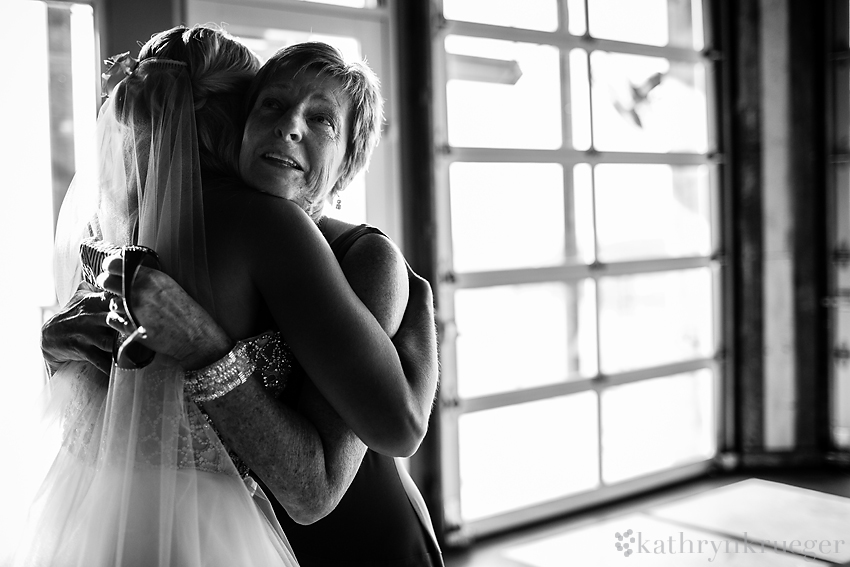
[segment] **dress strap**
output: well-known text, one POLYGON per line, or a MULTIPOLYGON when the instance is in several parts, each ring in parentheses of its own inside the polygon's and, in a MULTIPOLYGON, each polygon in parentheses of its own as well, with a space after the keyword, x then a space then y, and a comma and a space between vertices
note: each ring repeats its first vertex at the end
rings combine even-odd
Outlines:
POLYGON ((424 500, 418 488, 400 458, 393 458, 394 463, 400 480, 406 494, 415 512, 432 543, 437 553, 437 557, 440 557, 440 565, 443 564, 438 540, 432 522, 431 517, 424 500))
POLYGON ((362 224, 346 231, 334 239, 329 245, 340 263, 344 257, 357 240, 361 237, 367 234, 379 234, 388 238, 382 231, 377 228, 366 224, 362 224))

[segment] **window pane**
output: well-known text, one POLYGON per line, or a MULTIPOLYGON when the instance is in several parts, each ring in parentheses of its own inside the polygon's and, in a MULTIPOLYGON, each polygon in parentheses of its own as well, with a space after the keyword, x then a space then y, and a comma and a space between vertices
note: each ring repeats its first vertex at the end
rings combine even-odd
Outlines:
POLYGON ((87 5, 72 4, 70 8, 70 19, 72 66, 74 149, 75 169, 78 171, 90 164, 95 163, 96 155, 95 143, 98 93, 96 89, 100 79, 97 72, 94 30, 94 17, 92 7, 87 5))
POLYGON ((446 19, 545 31, 556 31, 558 27, 558 14, 556 0, 443 0, 443 12, 446 19))
POLYGON ((598 251, 600 261, 607 262, 656 258, 666 258, 709 255, 711 246, 710 209, 707 167, 675 167, 667 165, 633 164, 605 164, 596 166, 595 175, 598 251))
POLYGON ((599 279, 601 373, 606 374, 655 366, 674 362, 713 356, 712 323, 712 294, 711 273, 708 268, 696 269, 603 278, 599 279))
POLYGON ((595 37, 628 42, 664 46, 668 41, 667 16, 667 0, 588 0, 588 9, 590 33, 595 37))
POLYGON ((452 221, 453 263, 456 271, 463 272, 539 267, 561 265, 565 260, 563 172, 562 166, 553 164, 462 163, 451 164, 450 174, 452 221))
POLYGON ((605 483, 613 483, 674 467, 711 458, 715 452, 715 393, 713 376, 710 370, 704 369, 695 372, 643 381, 609 388, 602 393, 602 447, 603 479, 605 483))
POLYGON ((271 28, 251 30, 247 28, 238 28, 239 39, 254 51, 263 63, 279 50, 296 43, 312 41, 318 41, 326 43, 338 49, 342 54, 346 61, 362 60, 362 51, 360 42, 356 37, 321 34, 296 30, 271 28))
POLYGON ((701 2, 696 2, 677 0, 588 0, 590 34, 594 37, 634 43, 662 46, 668 45, 702 50, 702 25, 701 2))
POLYGON ((460 453, 461 506, 463 518, 468 521, 535 504, 595 488, 598 484, 597 400, 595 391, 461 415, 458 421, 460 453))
POLYGON ((572 49, 570 53, 569 61, 570 85, 570 118, 573 149, 586 150, 591 147, 591 126, 590 83, 588 57, 587 52, 582 49, 572 49))
POLYGON ((591 55, 594 140, 597 149, 606 151, 665 152, 689 152, 704 153, 707 149, 707 122, 704 67, 700 64, 672 62, 662 58, 595 51, 591 55))
POLYGON ((455 320, 457 327, 457 360, 458 392, 461 397, 466 398, 545 385, 596 374, 594 286, 590 280, 584 280, 573 284, 553 283, 461 289, 455 293, 455 320))
POLYGON ((562 144, 559 52, 556 47, 461 36, 447 36, 445 46, 450 61, 453 54, 466 57, 464 66, 458 66, 447 82, 448 143, 455 146, 532 149, 557 149, 562 144))
POLYGON ((585 4, 585 0, 567 0, 568 17, 569 19, 568 27, 569 33, 579 36, 583 35, 587 32, 585 4))

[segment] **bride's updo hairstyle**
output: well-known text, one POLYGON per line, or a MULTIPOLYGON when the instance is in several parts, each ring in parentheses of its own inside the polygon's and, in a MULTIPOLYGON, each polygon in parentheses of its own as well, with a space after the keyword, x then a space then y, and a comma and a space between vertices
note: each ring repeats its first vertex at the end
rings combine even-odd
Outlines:
POLYGON ((222 30, 201 25, 192 27, 178 26, 155 35, 142 47, 138 57, 140 67, 147 60, 151 59, 144 73, 135 73, 128 78, 125 96, 131 93, 137 98, 136 104, 145 104, 151 113, 155 113, 158 102, 164 100, 162 89, 172 87, 174 82, 170 77, 184 64, 189 77, 192 90, 201 168, 205 172, 232 175, 237 175, 238 149, 244 122, 244 97, 260 65, 258 58, 249 48, 222 30))
POLYGON ((259 66, 258 58, 244 45, 221 30, 205 26, 179 26, 155 35, 141 48, 137 65, 131 62, 103 109, 99 128, 102 132, 97 221, 103 239, 115 245, 137 244, 157 250, 162 268, 212 314, 214 309, 204 249, 203 182, 211 176, 236 176, 238 169, 238 151, 242 127, 243 97, 259 66))

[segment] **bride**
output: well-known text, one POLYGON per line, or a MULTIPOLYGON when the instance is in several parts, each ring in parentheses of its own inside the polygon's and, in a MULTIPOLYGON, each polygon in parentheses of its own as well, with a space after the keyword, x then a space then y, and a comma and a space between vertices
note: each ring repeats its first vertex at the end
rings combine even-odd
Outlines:
MULTIPOLYGON (((62 363, 51 378, 47 417, 56 419, 61 445, 35 499, 17 560, 19 565, 130 566, 296 565, 295 559, 262 491, 254 481, 243 481, 199 406, 184 397, 183 369, 172 359, 159 355, 143 368, 113 368, 107 381, 94 366, 83 362, 62 363)), ((80 242, 89 237, 119 245, 139 244, 157 251, 161 268, 178 282, 212 315, 217 307, 207 264, 201 175, 230 173, 228 140, 239 140, 233 119, 244 90, 259 65, 247 48, 214 30, 194 28, 177 37, 160 33, 142 48, 139 65, 114 89, 97 119, 101 161, 95 171, 78 175, 64 203, 57 232, 57 289, 63 302, 83 277, 77 252, 80 242)), ((254 274, 264 289, 280 293, 257 304, 254 322, 284 324, 291 333, 323 336, 320 321, 341 320, 327 345, 355 377, 404 373, 388 337, 349 289, 333 256, 310 217, 290 201, 255 194, 274 222, 260 233, 269 255, 266 269, 254 274), (268 246, 268 242, 287 242, 286 246, 268 246)), ((228 386, 226 375, 192 387, 213 397, 228 386)), ((233 222, 247 223, 236 206, 233 222)), ((237 264, 243 251, 234 248, 232 261, 237 264)), ((250 191, 233 181, 232 192, 250 191)))

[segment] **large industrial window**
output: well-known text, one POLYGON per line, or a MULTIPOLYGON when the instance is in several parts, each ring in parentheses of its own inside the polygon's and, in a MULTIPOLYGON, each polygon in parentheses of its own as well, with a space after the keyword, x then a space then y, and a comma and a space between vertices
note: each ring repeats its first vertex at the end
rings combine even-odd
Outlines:
POLYGON ((720 266, 713 258, 717 236, 718 156, 715 131, 714 54, 709 48, 703 0, 444 0, 435 38, 435 85, 439 234, 439 317, 443 329, 441 407, 443 492, 448 542, 459 541, 704 472, 716 451, 721 380, 715 354, 719 340, 720 266))

